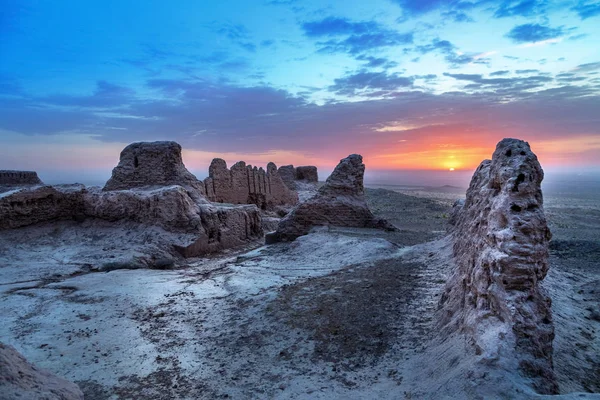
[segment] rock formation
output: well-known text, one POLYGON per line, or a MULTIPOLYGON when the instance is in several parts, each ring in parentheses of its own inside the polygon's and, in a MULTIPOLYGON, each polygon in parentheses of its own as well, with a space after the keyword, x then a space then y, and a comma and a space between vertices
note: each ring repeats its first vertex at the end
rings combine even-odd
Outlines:
POLYGON ((141 142, 130 144, 121 152, 119 163, 112 171, 112 176, 105 185, 104 190, 119 190, 150 186, 161 186, 178 185, 196 190, 201 194, 205 194, 204 185, 191 173, 184 166, 181 153, 182 149, 178 143, 166 141, 162 142, 141 142))
POLYGON ((543 171, 535 155, 525 141, 504 138, 497 146, 491 160, 484 160, 473 175, 464 203, 457 202, 452 220, 453 250, 456 268, 448 282, 440 303, 443 332, 464 332, 472 341, 475 354, 480 355, 482 362, 512 368, 513 364, 540 394, 557 393, 552 361, 553 354, 552 343, 554 335, 550 302, 540 285, 548 270, 548 243, 551 236, 544 213, 541 186, 543 171))
POLYGON ((83 400, 84 396, 77 385, 57 376, 54 375, 49 372, 38 368, 29 362, 11 346, 0 343, 0 398, 5 399, 12 399, 35 400, 39 399, 56 400, 83 400))
POLYGON ((313 166, 300 166, 296 168, 292 165, 287 165, 279 168, 278 172, 284 182, 289 189, 294 190, 298 190, 298 181, 314 184, 318 183, 318 174, 317 167, 313 166))
POLYGON ((0 170, 0 185, 8 185, 12 186, 27 185, 31 185, 42 184, 42 182, 34 171, 24 171, 4 170, 0 170))
POLYGON ((393 230, 395 228, 385 220, 376 219, 369 209, 365 200, 363 181, 365 167, 362 161, 362 156, 354 154, 342 160, 328 178, 325 184, 315 196, 297 206, 285 217, 281 220, 276 231, 267 235, 267 242, 271 243, 279 241, 291 241, 310 232, 311 227, 327 225, 363 228, 380 228, 393 230))
POLYGON ((224 160, 217 158, 211 162, 209 169, 209 177, 204 180, 207 198, 213 202, 237 204, 254 204, 263 209, 270 208, 279 205, 295 205, 298 201, 298 195, 286 186, 279 174, 277 168, 274 163, 269 163, 266 170, 248 165, 241 161, 233 165, 229 171, 224 160))

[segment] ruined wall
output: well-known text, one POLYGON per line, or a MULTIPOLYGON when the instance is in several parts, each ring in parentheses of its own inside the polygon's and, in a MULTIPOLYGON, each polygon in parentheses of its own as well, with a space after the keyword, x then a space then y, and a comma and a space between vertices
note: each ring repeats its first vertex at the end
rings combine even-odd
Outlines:
POLYGON ((502 364, 515 359, 523 376, 531 380, 533 386, 539 393, 552 394, 558 390, 554 375, 552 362, 554 330, 549 298, 538 283, 544 279, 548 270, 548 243, 551 236, 544 213, 541 186, 543 171, 535 155, 526 142, 515 139, 504 139, 498 144, 491 160, 483 161, 473 176, 464 202, 456 202, 452 220, 453 251, 456 268, 448 281, 440 304, 442 312, 441 325, 446 332, 464 332, 473 341, 475 354, 481 355, 482 362, 502 364))
POLYGON ((0 185, 12 185, 16 186, 21 185, 27 185, 42 184, 42 182, 34 171, 27 171, 5 170, 0 170, 0 185))
POLYGON ((224 160, 216 158, 212 161, 209 170, 209 177, 204 180, 207 198, 213 202, 237 204, 254 204, 263 209, 279 205, 292 205, 297 203, 298 199, 297 194, 287 187, 279 175, 275 164, 269 163, 266 170, 248 165, 242 161, 234 164, 229 171, 224 160))
POLYGON ((368 208, 365 197, 363 181, 365 167, 362 161, 362 156, 354 154, 342 159, 324 185, 315 196, 297 206, 286 216, 280 222, 276 231, 267 235, 267 242, 272 243, 280 241, 291 241, 300 236, 307 234, 313 226, 324 226, 328 225, 364 228, 380 228, 394 230, 395 228, 385 220, 377 219, 368 208))
POLYGON ((0 230, 16 228, 53 220, 76 219, 84 218, 84 201, 83 197, 85 190, 82 185, 66 185, 57 187, 47 186, 28 188, 23 188, 15 192, 0 193, 0 230))
POLYGON ((316 166, 300 166, 296 168, 296 180, 302 180, 311 183, 318 183, 318 172, 316 166))
POLYGON ((106 184, 103 190, 121 190, 147 186, 157 186, 180 185, 197 192, 201 195, 205 194, 204 184, 186 169, 182 159, 181 146, 175 142, 162 141, 164 142, 142 142, 130 144, 121 152, 119 163, 112 171, 112 175, 106 184))
POLYGON ((317 167, 313 166, 303 166, 295 167, 292 165, 287 165, 279 168, 278 172, 281 177, 283 181, 289 189, 293 190, 297 189, 296 181, 302 181, 308 183, 318 183, 318 174, 317 167))

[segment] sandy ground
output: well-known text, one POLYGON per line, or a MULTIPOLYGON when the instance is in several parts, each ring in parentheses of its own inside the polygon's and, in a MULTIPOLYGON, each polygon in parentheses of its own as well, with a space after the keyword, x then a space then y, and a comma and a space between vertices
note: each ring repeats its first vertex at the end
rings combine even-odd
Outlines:
MULTIPOLYGON (((387 190, 367 190, 370 206, 377 215, 388 218, 401 229, 392 233, 373 230, 322 228, 291 243, 263 246, 258 244, 214 257, 193 260, 169 270, 122 269, 136 254, 126 247, 125 235, 142 248, 155 245, 161 234, 131 226, 130 233, 103 231, 90 237, 89 227, 71 223, 22 229, 0 233, 0 336, 34 363, 78 383, 89 399, 137 398, 156 399, 183 398, 195 399, 232 398, 356 399, 483 398, 469 387, 469 381, 456 381, 457 374, 476 375, 477 371, 463 371, 464 347, 456 337, 441 344, 433 326, 438 298, 449 271, 450 242, 443 237, 452 201, 447 193, 418 192, 429 200, 387 190)), ((555 365, 563 393, 600 391, 600 236, 600 202, 560 198, 547 200, 547 212, 554 235, 551 250, 551 270, 544 284, 552 297, 556 330, 555 365)), ((522 398, 534 398, 534 394, 524 392, 522 398)))

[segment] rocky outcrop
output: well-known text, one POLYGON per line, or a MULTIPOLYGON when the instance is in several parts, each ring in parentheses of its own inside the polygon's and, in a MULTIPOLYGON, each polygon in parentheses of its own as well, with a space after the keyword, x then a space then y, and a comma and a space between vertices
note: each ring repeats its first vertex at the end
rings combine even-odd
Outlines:
POLYGON ((535 155, 525 141, 504 138, 497 146, 491 160, 484 160, 473 175, 464 203, 456 203, 452 223, 453 251, 456 268, 449 280, 441 300, 442 324, 444 333, 463 332, 469 336, 475 352, 486 365, 494 364, 506 368, 517 367, 539 393, 549 394, 558 393, 552 365, 554 329, 549 299, 540 285, 548 270, 548 243, 551 236, 544 213, 541 186, 543 171, 535 155))
POLYGON ((177 142, 162 141, 164 142, 142 142, 130 144, 121 152, 119 163, 112 171, 112 175, 104 187, 104 191, 115 190, 120 190, 151 186, 159 186, 180 185, 204 195, 205 191, 204 184, 185 168, 182 160, 181 147, 177 142))
POLYGON ((38 368, 29 362, 11 346, 0 343, 0 398, 5 399, 12 399, 35 400, 39 399, 54 400, 83 400, 84 396, 82 392, 77 385, 57 376, 54 375, 49 372, 38 368))
POLYGON ((289 189, 294 190, 298 190, 298 181, 314 184, 318 183, 318 174, 317 167, 313 166, 300 166, 296 168, 292 165, 287 165, 279 168, 278 172, 284 182, 289 189))
POLYGON ((224 160, 217 158, 211 162, 209 169, 209 177, 204 180, 207 198, 214 202, 236 204, 254 204, 262 209, 271 208, 280 205, 295 205, 298 201, 298 195, 286 186, 279 174, 277 168, 274 163, 269 163, 266 170, 248 165, 241 161, 233 165, 229 171, 224 160))
POLYGON ((27 171, 5 170, 0 170, 0 185, 16 186, 25 185, 33 185, 42 184, 42 182, 34 171, 27 171))
POLYGON ((362 161, 362 156, 354 154, 342 160, 328 178, 325 184, 315 196, 297 206, 286 216, 280 222, 276 231, 267 235, 267 242, 290 241, 308 233, 313 226, 322 226, 326 225, 363 228, 372 228, 395 229, 389 222, 375 218, 366 203, 363 181, 365 167, 362 161))

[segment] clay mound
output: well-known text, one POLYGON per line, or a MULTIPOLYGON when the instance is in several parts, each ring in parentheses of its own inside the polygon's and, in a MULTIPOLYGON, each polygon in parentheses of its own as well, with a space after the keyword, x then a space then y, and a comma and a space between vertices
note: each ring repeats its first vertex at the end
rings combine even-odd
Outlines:
POLYGON ((441 323, 444 333, 463 332, 470 337, 475 353, 484 364, 518 369, 539 393, 553 394, 558 392, 552 364, 554 330, 549 298, 539 284, 548 272, 548 243, 551 237, 544 213, 541 186, 543 171, 535 155, 526 142, 515 139, 504 139, 498 144, 491 160, 484 160, 474 174, 464 202, 456 202, 452 220, 453 251, 456 268, 446 285, 441 301, 442 316, 441 323))
POLYGON ((320 189, 316 195, 295 208, 285 217, 281 220, 276 231, 267 235, 267 243, 282 241, 291 241, 300 236, 308 234, 313 226, 325 226, 329 225, 346 227, 395 229, 391 224, 384 220, 376 219, 368 207, 365 198, 363 180, 365 167, 362 161, 362 156, 354 154, 342 160, 328 178, 325 185, 320 189))
POLYGON ((205 192, 204 185, 193 174, 188 171, 183 163, 181 154, 182 150, 181 146, 175 142, 164 141, 160 142, 142 142, 130 144, 121 152, 119 163, 112 171, 112 175, 104 187, 104 191, 121 190, 149 186, 161 186, 178 185, 194 189, 204 196, 205 192))
POLYGON ((0 399, 12 399, 35 400, 41 399, 52 400, 83 400, 84 396, 82 392, 77 385, 57 376, 54 375, 47 371, 39 369, 29 362, 11 346, 0 343, 0 399))
POLYGON ((43 184, 39 178, 36 172, 32 171, 3 170, 0 170, 0 185, 14 186, 27 185, 32 185, 43 184))

